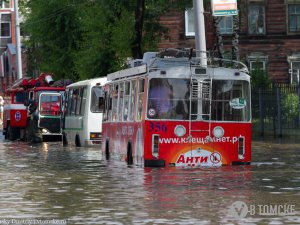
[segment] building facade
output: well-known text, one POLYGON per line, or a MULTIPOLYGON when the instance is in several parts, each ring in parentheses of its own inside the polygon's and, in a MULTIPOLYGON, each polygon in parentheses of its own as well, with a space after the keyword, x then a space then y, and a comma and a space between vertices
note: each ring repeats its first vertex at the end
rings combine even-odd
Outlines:
MULTIPOLYGON (((271 80, 281 83, 300 83, 300 0, 238 0, 239 16, 239 42, 240 56, 241 60, 247 64, 250 70, 258 69, 264 71, 271 80)), ((194 35, 194 18, 192 10, 188 10, 184 12, 179 12, 174 10, 161 17, 161 24, 169 29, 169 36, 161 41, 159 45, 159 49, 170 48, 194 48, 195 44, 194 35)), ((231 52, 233 32, 233 16, 221 17, 217 26, 221 34, 225 52, 225 57, 231 58, 231 52)), ((207 51, 213 51, 216 43, 215 27, 211 13, 210 6, 205 6, 206 37, 207 47, 207 51)))
MULTIPOLYGON (((14 7, 13 0, 8 0, 6 1, 1 1, 0 6, 0 24, 1 22, 0 31, 0 94, 3 95, 6 88, 10 86, 17 78, 16 52, 16 46, 15 23, 15 11, 14 7)), ((22 50, 22 61, 23 75, 26 71, 26 54, 24 54, 24 50, 22 50)))

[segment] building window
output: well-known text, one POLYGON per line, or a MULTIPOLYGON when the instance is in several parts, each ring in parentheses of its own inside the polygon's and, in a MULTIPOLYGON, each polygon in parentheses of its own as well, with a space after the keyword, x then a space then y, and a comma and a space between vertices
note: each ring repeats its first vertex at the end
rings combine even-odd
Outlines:
MULTIPOLYGON (((185 35, 188 36, 195 36, 195 29, 194 24, 195 22, 194 17, 194 13, 193 9, 190 9, 185 11, 185 35)), ((225 17, 221 17, 221 19, 219 23, 220 33, 223 34, 232 34, 233 32, 233 17, 231 16, 223 16, 225 17)))
POLYGON ((266 71, 266 61, 263 59, 250 59, 249 62, 250 71, 258 70, 261 71, 266 71))
POLYGON ((295 60, 296 61, 291 61, 290 64, 289 75, 290 73, 290 83, 293 84, 299 84, 300 82, 300 57, 297 61, 295 60))
POLYGON ((1 5, 2 10, 3 9, 6 8, 10 8, 10 1, 2 1, 2 3, 0 3, 1 5))
POLYGON ((10 31, 10 25, 12 25, 8 22, 1 22, 1 30, 0 34, 1 32, 1 37, 9 37, 11 36, 10 31))
POLYGON ((190 9, 185 11, 185 35, 188 36, 195 36, 194 19, 194 13, 193 9, 190 9))
POLYGON ((291 4, 289 5, 288 6, 288 26, 289 32, 299 32, 300 30, 300 4, 291 4))
POLYGON ((265 34, 265 6, 263 5, 249 5, 248 10, 248 30, 249 34, 256 35, 261 35, 265 34))
POLYGON ((1 23, 0 32, 0 36, 3 37, 8 38, 6 37, 11 37, 11 14, 3 14, 5 13, 1 14, 1 23))
POLYGON ((221 19, 218 25, 220 29, 220 33, 223 34, 232 34, 233 32, 233 17, 231 16, 223 16, 225 17, 221 17, 221 19))

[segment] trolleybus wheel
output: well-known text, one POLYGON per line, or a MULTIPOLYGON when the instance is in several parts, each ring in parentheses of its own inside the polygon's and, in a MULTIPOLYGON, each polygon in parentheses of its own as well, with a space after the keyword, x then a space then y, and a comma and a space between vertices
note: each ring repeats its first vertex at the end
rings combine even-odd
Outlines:
POLYGON ((109 142, 110 141, 106 140, 105 147, 105 154, 106 160, 109 160, 110 159, 109 146, 109 142))
POLYGON ((127 148, 127 163, 128 165, 132 165, 133 163, 132 148, 131 142, 129 142, 127 148))

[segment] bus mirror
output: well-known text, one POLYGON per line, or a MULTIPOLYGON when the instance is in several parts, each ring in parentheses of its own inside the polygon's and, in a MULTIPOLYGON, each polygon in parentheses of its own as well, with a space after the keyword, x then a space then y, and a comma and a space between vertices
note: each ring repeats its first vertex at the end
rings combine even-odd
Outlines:
POLYGON ((104 111, 105 107, 105 101, 103 97, 99 97, 99 111, 102 112, 104 111))

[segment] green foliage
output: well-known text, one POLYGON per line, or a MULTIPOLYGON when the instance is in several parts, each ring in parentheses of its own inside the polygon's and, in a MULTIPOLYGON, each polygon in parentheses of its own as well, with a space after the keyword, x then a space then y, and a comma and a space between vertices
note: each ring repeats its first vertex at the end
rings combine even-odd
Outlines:
POLYGON ((283 96, 282 109, 283 115, 288 118, 294 118, 299 115, 299 97, 294 93, 289 93, 283 96))
MULTIPOLYGON (((22 12, 26 19, 24 26, 25 32, 30 35, 30 40, 26 43, 28 48, 30 65, 32 72, 36 71, 51 72, 55 74, 58 78, 63 77, 75 80, 104 76, 108 73, 122 68, 127 58, 132 57, 132 46, 136 36, 135 23, 135 15, 137 4, 137 0, 54 0, 20 0, 20 5, 22 12)), ((156 50, 156 47, 162 35, 166 35, 167 30, 162 27, 159 23, 159 17, 168 10, 170 6, 182 9, 186 7, 191 7, 192 1, 188 0, 175 1, 171 0, 146 0, 145 4, 144 19, 141 46, 143 52, 156 50)))
POLYGON ((271 81, 268 76, 266 71, 256 66, 251 72, 251 81, 252 87, 269 87, 269 86, 271 83, 271 81))

